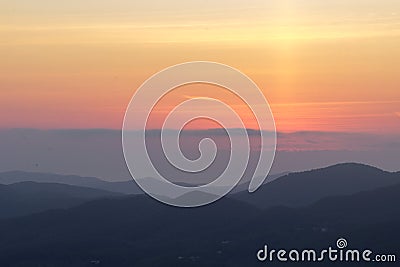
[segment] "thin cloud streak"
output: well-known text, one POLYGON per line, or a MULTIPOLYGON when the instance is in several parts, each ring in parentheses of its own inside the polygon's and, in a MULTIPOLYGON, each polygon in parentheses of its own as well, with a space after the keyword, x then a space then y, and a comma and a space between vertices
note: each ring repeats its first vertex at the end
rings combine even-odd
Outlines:
POLYGON ((392 101, 336 101, 316 102, 303 102, 283 103, 274 103, 270 105, 273 106, 312 106, 325 105, 329 106, 334 105, 334 106, 341 105, 360 105, 381 104, 391 104, 400 103, 400 100, 394 100, 392 101))

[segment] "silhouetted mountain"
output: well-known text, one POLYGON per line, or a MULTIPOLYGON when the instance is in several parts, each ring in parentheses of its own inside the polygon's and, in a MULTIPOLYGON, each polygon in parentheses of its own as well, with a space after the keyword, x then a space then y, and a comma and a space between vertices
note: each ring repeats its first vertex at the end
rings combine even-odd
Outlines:
MULTIPOLYGON (((13 171, 7 172, 0 173, 0 184, 10 184, 29 181, 41 183, 54 183, 71 185, 98 189, 125 194, 142 194, 144 193, 134 181, 132 180, 116 182, 109 182, 93 177, 84 177, 73 175, 63 175, 47 173, 26 172, 18 171, 13 171)), ((235 193, 243 191, 247 191, 249 184, 249 179, 242 181, 230 192, 235 193)), ((289 173, 282 173, 269 175, 265 181, 265 183, 269 183, 289 173)), ((153 186, 160 186, 160 181, 150 177, 144 179, 152 179, 153 186)), ((175 183, 184 186, 193 186, 193 184, 179 182, 175 183)))
POLYGON ((40 263, 58 264, 56 266, 86 266, 90 261, 100 259, 105 265, 100 266, 159 266, 162 262, 156 263, 152 261, 161 259, 166 256, 175 261, 181 255, 197 257, 198 253, 207 252, 209 240, 216 238, 218 245, 229 237, 222 234, 232 231, 245 224, 249 217, 254 217, 257 213, 256 209, 244 203, 228 199, 224 199, 214 204, 203 208, 193 209, 174 208, 160 203, 144 195, 125 199, 103 200, 90 202, 69 210, 51 211, 19 219, 0 222, 0 263, 4 266, 18 262, 24 262, 30 266, 40 263), (199 248, 199 251, 192 255, 191 248, 199 248), (17 257, 10 258, 8 252, 12 254, 17 257), (162 257, 157 256, 159 248, 162 257))
MULTIPOLYGON (((249 183, 250 185, 250 179, 247 179, 243 181, 241 180, 237 186, 233 188, 230 194, 233 194, 241 192, 247 192, 248 194, 249 183)), ((289 174, 289 172, 285 172, 283 173, 273 174, 269 174, 266 179, 265 178, 263 185, 268 184, 276 180, 289 174)))
MULTIPOLYGON (((0 221, 0 266, 91 266, 91 263, 101 266, 260 266, 256 259, 255 253, 266 244, 274 248, 326 248, 333 245, 339 237, 345 237, 349 243, 349 247, 360 248, 368 248, 378 253, 398 253, 400 234, 398 230, 400 219, 400 185, 396 185, 348 196, 340 196, 324 199, 308 207, 298 208, 277 207, 263 211, 242 202, 227 198, 207 206, 194 209, 176 208, 164 205, 145 196, 138 196, 121 199, 109 199, 97 200, 66 210, 50 211, 25 217, 0 221)), ((378 266, 396 266, 392 263, 387 264, 382 263, 378 266)), ((267 265, 275 266, 280 265, 275 262, 267 265)), ((325 262, 323 266, 330 266, 330 262, 325 262)), ((341 267, 349 264, 340 263, 341 267)), ((284 266, 292 266, 285 262, 284 266)), ((309 265, 301 263, 301 267, 309 265)))
POLYGON ((121 193, 126 194, 135 194, 142 193, 142 191, 133 180, 117 182, 109 182, 93 177, 84 177, 73 175, 62 175, 46 173, 27 172, 17 171, 13 171, 11 172, 6 172, 0 173, 0 184, 10 184, 20 182, 31 181, 41 183, 55 183, 86 187, 121 193))
POLYGON ((400 184, 400 174, 387 172, 381 170, 370 166, 353 163, 347 163, 345 164, 340 164, 321 169, 297 173, 291 173, 274 181, 264 185, 255 192, 251 194, 247 192, 241 192, 233 195, 234 198, 250 203, 258 207, 265 208, 277 206, 299 207, 313 203, 325 197, 341 195, 350 195, 361 191, 374 189, 396 184, 400 184))
POLYGON ((4 218, 16 216, 20 216, 52 209, 69 208, 81 204, 90 200, 106 197, 114 197, 122 195, 120 194, 96 189, 73 186, 61 184, 49 183, 22 182, 8 185, 0 185, 0 218, 4 218))

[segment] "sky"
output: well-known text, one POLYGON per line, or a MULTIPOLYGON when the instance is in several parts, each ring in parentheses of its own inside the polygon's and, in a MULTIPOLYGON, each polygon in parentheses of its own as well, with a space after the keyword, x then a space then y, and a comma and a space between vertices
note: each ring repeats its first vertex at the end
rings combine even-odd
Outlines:
MULTIPOLYGON (((270 104, 275 117, 277 128, 280 132, 314 131, 364 132, 400 134, 400 2, 392 0, 382 1, 361 0, 293 1, 129 1, 125 0, 69 1, 17 0, 0 2, 0 128, 29 128, 48 129, 71 128, 99 128, 120 129, 127 104, 137 88, 151 75, 171 65, 194 60, 215 61, 235 67, 250 77, 262 90, 270 104)), ((202 90, 205 95, 213 90, 202 90)), ((196 90, 191 95, 199 94, 196 90)))
MULTIPOLYGON (((278 148, 272 172, 296 171, 325 166, 340 162, 361 162, 392 171, 398 170, 400 124, 400 2, 396 0, 321 0, 240 1, 236 0, 204 1, 179 1, 78 0, 64 1, 26 0, 0 1, 0 171, 19 170, 64 173, 94 176, 114 180, 125 180, 130 178, 123 159, 120 134, 125 111, 131 98, 142 83, 152 75, 169 66, 190 61, 212 61, 232 66, 250 77, 259 87, 268 101, 274 116, 278 135, 278 148)), ((167 114, 179 103, 193 97, 213 97, 226 102, 239 113, 247 128, 257 128, 248 106, 218 86, 198 84, 180 87, 162 99, 152 115, 150 127, 158 128, 167 114)), ((194 129, 215 128, 216 124, 198 120, 188 127, 194 129)), ((192 109, 193 115, 202 110, 192 109)))

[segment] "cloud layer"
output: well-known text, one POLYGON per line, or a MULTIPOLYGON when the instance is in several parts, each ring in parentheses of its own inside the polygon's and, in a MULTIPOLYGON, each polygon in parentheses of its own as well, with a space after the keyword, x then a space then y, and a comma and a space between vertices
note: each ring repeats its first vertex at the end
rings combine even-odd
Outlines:
MULTIPOLYGON (((124 180, 131 179, 123 158, 121 142, 121 132, 112 130, 52 130, 12 129, 10 130, 0 130, 0 171, 17 170, 51 172, 65 174, 75 174, 87 176, 94 176, 111 180, 124 180)), ((299 132, 295 133, 278 133, 278 149, 272 170, 272 173, 303 170, 320 167, 340 162, 359 162, 377 166, 384 169, 394 171, 399 169, 398 160, 400 156, 400 142, 398 136, 347 133, 307 132, 299 132)), ((201 135, 198 131, 195 135, 186 135, 182 141, 183 149, 197 153, 197 143, 193 141, 198 140, 201 135)))

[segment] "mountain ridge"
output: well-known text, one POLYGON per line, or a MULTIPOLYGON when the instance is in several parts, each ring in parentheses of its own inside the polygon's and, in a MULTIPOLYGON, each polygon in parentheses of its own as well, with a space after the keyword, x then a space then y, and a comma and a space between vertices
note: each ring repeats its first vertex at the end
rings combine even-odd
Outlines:
POLYGON ((111 197, 118 197, 122 196, 121 194, 92 188, 53 183, 40 183, 28 181, 5 185, 0 185, 0 218, 5 218, 21 216, 40 212, 51 209, 55 209, 70 208, 77 205, 85 203, 87 201, 100 198, 111 197))
MULTIPOLYGON (((16 266, 22 263, 29 266, 35 266, 41 264, 64 266, 88 266, 93 259, 97 260, 104 266, 158 266, 162 263, 167 266, 260 266, 255 257, 255 252, 265 244, 278 248, 304 247, 321 248, 334 243, 340 237, 346 237, 351 246, 369 247, 375 251, 395 252, 398 244, 399 232, 394 231, 400 218, 399 205, 389 205, 393 200, 396 204, 400 199, 400 184, 350 195, 324 199, 311 206, 296 208, 279 207, 263 210, 234 199, 227 198, 210 205, 194 209, 185 209, 167 206, 144 195, 123 198, 94 200, 69 209, 47 211, 32 215, 0 221, 0 261, 6 266, 16 266)), ((325 262, 324 266, 330 266, 330 262, 325 262)))
POLYGON ((93 188, 103 190, 126 194, 137 194, 142 193, 141 189, 137 186, 135 182, 131 180, 123 181, 111 182, 107 181, 94 177, 90 177, 74 175, 67 175, 47 173, 37 172, 13 171, 7 172, 0 172, 0 184, 11 184, 17 182, 21 182, 30 181, 44 183, 56 183, 93 188))
POLYGON ((246 192, 240 192, 232 195, 235 198, 241 200, 262 208, 277 206, 297 207, 311 204, 325 197, 337 195, 350 195, 359 192, 383 187, 400 183, 400 173, 388 172, 382 170, 368 165, 356 163, 340 163, 323 168, 299 172, 290 173, 260 187, 256 192, 249 194, 246 192))

